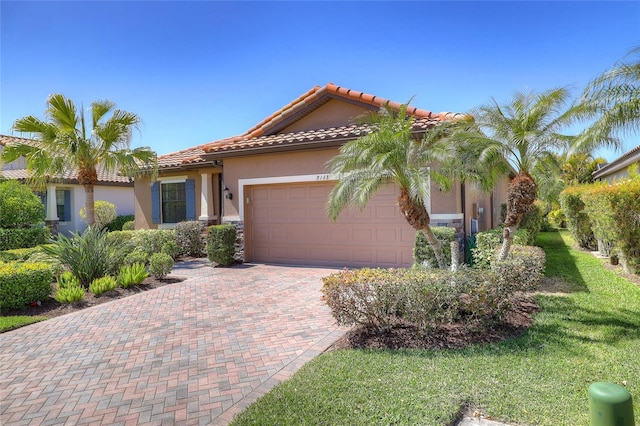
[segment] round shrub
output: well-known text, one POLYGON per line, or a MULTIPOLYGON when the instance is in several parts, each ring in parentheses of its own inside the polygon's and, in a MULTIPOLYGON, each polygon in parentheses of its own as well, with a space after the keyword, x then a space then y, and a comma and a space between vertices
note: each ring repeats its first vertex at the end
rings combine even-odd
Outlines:
POLYGON ((42 222, 45 217, 45 210, 40 198, 33 193, 26 185, 22 184, 15 180, 8 180, 0 183, 0 228, 21 228, 30 226, 42 222))
POLYGON ((123 223, 122 228, 123 231, 131 231, 135 229, 135 222, 132 220, 123 223))
MULTIPOLYGON (((96 200, 94 203, 94 225, 96 228, 101 230, 106 227, 106 225, 115 220, 117 216, 115 204, 102 200, 96 200)), ((80 215, 85 222, 87 221, 86 213, 84 205, 80 211, 80 215)))
MULTIPOLYGON (((118 215, 114 220, 110 222, 106 225, 106 229, 110 232, 117 231, 122 231, 125 223, 134 221, 134 215, 118 215)), ((130 228, 133 230, 133 227, 130 228)))
POLYGON ((169 255, 165 253, 156 253, 151 256, 149 260, 149 270, 154 277, 158 279, 164 278, 171 270, 173 268, 174 262, 173 258, 169 255))

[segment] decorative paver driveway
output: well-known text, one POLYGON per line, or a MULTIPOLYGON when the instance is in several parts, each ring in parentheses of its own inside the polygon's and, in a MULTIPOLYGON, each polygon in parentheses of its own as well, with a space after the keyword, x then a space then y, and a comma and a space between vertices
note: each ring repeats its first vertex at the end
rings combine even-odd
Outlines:
POLYGON ((336 271, 330 269, 265 265, 248 265, 232 268, 195 267, 196 261, 173 271, 175 275, 190 276, 188 280, 35 324, 0 335, 0 424, 226 424, 239 412, 280 381, 289 377, 306 362, 323 351, 342 335, 320 297, 321 277, 336 271))

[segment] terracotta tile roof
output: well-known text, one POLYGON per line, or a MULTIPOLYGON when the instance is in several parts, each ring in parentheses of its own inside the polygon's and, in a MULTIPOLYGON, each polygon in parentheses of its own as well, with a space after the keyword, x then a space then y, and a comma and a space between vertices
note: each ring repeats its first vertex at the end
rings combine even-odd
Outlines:
MULTIPOLYGON (((100 167, 97 167, 98 181, 104 183, 131 184, 128 177, 119 175, 115 172, 107 172, 100 167)), ((27 144, 32 144, 38 142, 31 139, 5 135, 0 135, 0 146, 5 146, 16 143, 27 144)), ((26 169, 15 169, 13 170, 0 170, 0 175, 6 178, 13 179, 25 179, 28 177, 28 173, 26 169)), ((77 169, 69 169, 64 172, 62 176, 55 177, 58 179, 72 181, 77 180, 77 169)))
MULTIPOLYGON (((344 99, 379 108, 385 106, 397 109, 402 104, 372 95, 338 86, 331 82, 322 87, 316 86, 260 122, 241 135, 220 140, 173 153, 163 155, 158 158, 159 168, 179 167, 180 165, 195 164, 205 161, 202 155, 217 153, 227 153, 246 150, 263 149, 310 144, 320 142, 340 142, 356 138, 366 133, 366 126, 355 124, 338 127, 287 133, 276 133, 283 122, 304 111, 323 104, 323 100, 336 99, 344 99)), ((415 128, 417 132, 423 131, 441 121, 462 118, 463 114, 445 112, 435 113, 415 107, 409 107, 407 111, 411 116, 416 117, 415 128)))

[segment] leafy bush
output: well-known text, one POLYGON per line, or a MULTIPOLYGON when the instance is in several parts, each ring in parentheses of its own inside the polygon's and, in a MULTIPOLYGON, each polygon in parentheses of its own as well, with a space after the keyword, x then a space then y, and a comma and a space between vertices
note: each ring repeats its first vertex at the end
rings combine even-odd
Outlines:
POLYGON ((83 287, 88 287, 94 279, 108 275, 115 267, 119 267, 122 254, 113 240, 106 237, 106 232, 97 228, 88 227, 82 234, 72 232, 72 239, 60 234, 56 243, 42 248, 44 252, 56 258, 72 272, 79 280, 83 287))
POLYGON ((42 251, 40 246, 33 247, 16 249, 0 251, 0 261, 8 262, 15 261, 26 261, 30 256, 34 254, 42 251))
POLYGON ((51 285, 53 278, 50 268, 47 264, 39 263, 25 263, 12 262, 8 263, 0 263, 0 309, 5 309, 18 308, 26 305, 34 301, 44 301, 51 295, 52 289, 51 285))
POLYGON ((541 231, 545 221, 543 204, 540 200, 536 200, 530 209, 522 218, 519 225, 520 229, 527 229, 527 239, 524 245, 533 245, 539 232, 541 231))
POLYGON ((120 286, 124 288, 128 288, 135 285, 141 284, 149 275, 145 268, 145 263, 134 263, 127 266, 123 266, 118 274, 117 281, 120 286))
MULTIPOLYGON (((481 269, 489 269, 492 262, 497 256, 496 248, 502 244, 503 238, 503 227, 499 227, 490 230, 479 232, 476 236, 476 247, 472 249, 473 264, 474 268, 481 269)), ((518 229, 514 237, 514 244, 526 245, 526 243, 529 239, 528 231, 524 229, 518 229)))
POLYGON ((126 255, 123 261, 123 266, 129 266, 138 263, 145 265, 148 263, 149 258, 148 254, 144 251, 140 249, 136 248, 131 252, 126 255))
POLYGON ((26 260, 26 262, 31 263, 42 263, 47 264, 50 268, 53 276, 58 276, 63 272, 64 268, 61 262, 56 258, 43 252, 42 250, 35 250, 26 260))
POLYGON ((445 270, 417 268, 407 269, 365 269, 347 270, 324 277, 322 291, 326 302, 338 324, 347 326, 360 325, 379 330, 385 330, 398 320, 409 322, 424 330, 456 321, 470 323, 493 322, 502 318, 509 311, 511 298, 516 290, 516 286, 502 286, 498 276, 492 271, 461 268, 455 272, 445 270))
POLYGON ((589 187, 585 185, 578 186, 571 186, 564 189, 559 195, 560 203, 566 217, 566 223, 570 232, 576 241, 581 247, 593 250, 597 248, 595 237, 593 232, 591 219, 584 210, 585 205, 580 195, 589 187))
POLYGON ((205 241, 203 235, 205 228, 203 223, 199 221, 187 221, 183 222, 177 223, 174 230, 177 247, 178 256, 187 256, 200 257, 204 254, 205 248, 205 241))
POLYGON ((106 275, 106 276, 99 278, 93 280, 89 287, 89 291, 95 295, 98 296, 104 293, 104 292, 111 291, 117 288, 117 283, 115 279, 110 275, 106 275))
MULTIPOLYGON (((531 291, 536 290, 542 281, 544 274, 544 270, 546 258, 544 251, 538 247, 517 245, 513 245, 507 258, 501 261, 496 261, 491 265, 491 269, 496 275, 500 285, 507 293, 512 294, 517 291, 531 291)), ((500 250, 497 247, 496 252, 500 250)))
POLYGON ((20 228, 6 229, 0 228, 0 250, 9 250, 14 249, 35 247, 46 243, 50 237, 50 232, 47 227, 39 226, 29 228, 20 228))
POLYGON ((80 283, 79 279, 70 272, 66 271, 58 277, 58 289, 55 296, 55 300, 62 304, 75 303, 83 299, 85 295, 85 292, 80 283))
MULTIPOLYGON (((152 254, 162 252, 164 244, 168 243, 170 245, 175 244, 174 230, 159 230, 155 229, 153 230, 122 231, 125 232, 130 232, 132 236, 132 242, 135 248, 137 248, 143 251, 149 256, 154 255, 152 254)), ((173 253, 169 253, 173 257, 173 253)))
MULTIPOLYGON (((122 231, 125 223, 134 221, 134 215, 118 215, 114 220, 110 222, 106 225, 106 229, 110 232, 117 231, 122 231)), ((133 227, 130 229, 133 230, 133 227)))
MULTIPOLYGON (((106 227, 106 225, 115 220, 117 216, 116 208, 114 204, 107 201, 101 200, 96 200, 94 203, 94 227, 101 230, 106 227)), ((84 205, 79 212, 82 219, 86 222, 87 218, 86 213, 84 205)))
POLYGON ((223 266, 227 266, 232 265, 235 261, 234 257, 235 253, 236 229, 234 225, 230 224, 224 224, 222 225, 218 225, 210 226, 207 241, 207 255, 209 260, 223 266))
POLYGON ((122 226, 122 230, 125 231, 131 230, 131 231, 135 229, 135 223, 133 220, 125 222, 122 226))
POLYGON ((155 253, 150 257, 149 262, 149 270, 154 277, 158 279, 164 278, 171 270, 173 268, 174 262, 173 258, 169 255, 165 253, 155 253))
POLYGON ((161 252, 166 254, 172 257, 172 259, 176 259, 178 256, 178 246, 175 241, 166 241, 162 246, 161 252))
POLYGON ((549 223, 554 226, 560 228, 566 228, 567 226, 566 217, 563 209, 558 209, 552 210, 547 215, 549 223))
POLYGON ((45 215, 45 210, 40 198, 33 193, 27 186, 15 180, 8 180, 0 183, 0 228, 24 228, 44 221, 45 215))
MULTIPOLYGON (((414 264, 432 267, 437 267, 437 262, 432 248, 422 231, 416 232, 413 255, 414 259, 414 264)), ((455 240, 455 228, 449 227, 433 227, 432 230, 437 239, 442 246, 443 252, 447 263, 450 263, 451 257, 451 242, 455 240)))
POLYGON ((612 243, 622 262, 625 272, 640 274, 640 178, 619 181, 613 185, 602 184, 592 185, 589 190, 583 193, 585 209, 593 225, 594 234, 598 240, 612 243))

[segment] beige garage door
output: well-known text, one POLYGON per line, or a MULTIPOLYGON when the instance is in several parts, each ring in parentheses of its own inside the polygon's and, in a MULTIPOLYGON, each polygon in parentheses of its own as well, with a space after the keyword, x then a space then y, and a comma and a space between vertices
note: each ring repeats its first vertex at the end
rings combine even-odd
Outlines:
POLYGON ((256 262, 334 266, 343 267, 374 266, 383 267, 411 265, 415 232, 400 215, 397 205, 397 190, 391 186, 381 190, 364 211, 346 209, 336 223, 330 221, 325 214, 325 206, 333 184, 328 182, 263 185, 249 187, 249 202, 245 207, 247 254, 248 260, 256 262))

